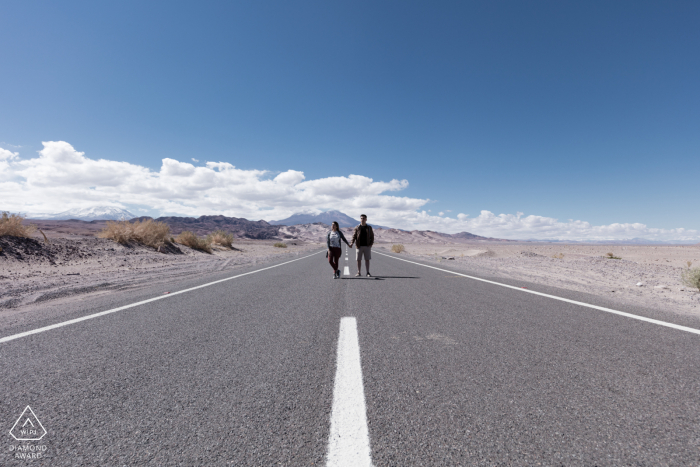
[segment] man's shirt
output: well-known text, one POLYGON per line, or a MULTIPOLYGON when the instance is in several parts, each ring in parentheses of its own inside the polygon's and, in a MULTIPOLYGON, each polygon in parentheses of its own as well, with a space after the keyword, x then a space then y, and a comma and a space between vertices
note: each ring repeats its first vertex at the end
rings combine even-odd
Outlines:
POLYGON ((360 226, 360 232, 358 244, 360 246, 369 246, 368 237, 368 230, 369 230, 367 226, 360 226))

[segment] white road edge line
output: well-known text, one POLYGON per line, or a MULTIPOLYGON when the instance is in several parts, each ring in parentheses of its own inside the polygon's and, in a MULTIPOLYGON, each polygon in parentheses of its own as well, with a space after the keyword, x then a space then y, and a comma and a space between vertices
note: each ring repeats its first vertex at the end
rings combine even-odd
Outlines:
POLYGON ((0 338, 0 344, 31 335, 40 333, 106 315, 141 305, 199 289, 230 280, 253 274, 284 265, 307 258, 319 253, 319 252, 307 256, 264 268, 223 279, 171 293, 167 295, 163 295, 131 304, 116 308, 81 317, 28 331, 0 338))
POLYGON ((378 254, 402 261, 437 270, 460 276, 479 281, 512 289, 523 292, 541 296, 573 304, 590 308, 634 319, 687 332, 700 335, 700 329, 697 329, 675 324, 611 309, 565 298, 505 284, 459 273, 452 271, 396 257, 386 254, 377 252, 378 254))
POLYGON ((359 343, 357 329, 356 317, 341 317, 337 349, 337 365, 334 383, 333 400, 326 467, 368 467, 372 465, 362 375, 359 343))

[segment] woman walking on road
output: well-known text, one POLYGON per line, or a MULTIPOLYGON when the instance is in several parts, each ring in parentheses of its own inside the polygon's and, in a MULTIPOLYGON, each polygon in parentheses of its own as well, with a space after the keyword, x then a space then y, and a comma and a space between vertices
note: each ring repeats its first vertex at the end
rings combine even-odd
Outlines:
POLYGON ((332 230, 327 233, 327 241, 328 251, 327 256, 330 264, 334 271, 333 279, 336 279, 340 277, 340 272, 338 268, 339 264, 339 259, 342 253, 341 246, 341 240, 345 242, 348 247, 350 246, 339 227, 338 223, 334 221, 332 224, 332 230))

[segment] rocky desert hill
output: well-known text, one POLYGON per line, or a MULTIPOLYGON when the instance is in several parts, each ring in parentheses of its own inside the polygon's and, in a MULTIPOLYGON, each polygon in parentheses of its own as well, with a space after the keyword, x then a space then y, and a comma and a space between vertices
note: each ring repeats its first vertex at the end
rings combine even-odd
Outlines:
MULTIPOLYGON (((185 230, 192 231, 198 235, 203 236, 220 229, 232 233, 237 238, 262 239, 279 239, 280 226, 273 226, 263 220, 259 221, 250 221, 246 219, 222 216, 200 216, 199 218, 170 216, 153 219, 165 223, 170 227, 171 233, 174 236, 185 230)), ((67 220, 32 220, 25 221, 25 223, 34 225, 40 229, 50 238, 82 236, 92 237, 105 228, 108 221, 104 220, 85 221, 73 219, 67 220)), ((140 217, 129 220, 131 222, 152 219, 151 217, 140 217)))
MULTIPOLYGON (((236 238, 265 239, 274 239, 279 238, 279 234, 280 226, 274 226, 263 220, 257 221, 252 221, 242 218, 228 217, 221 215, 214 216, 201 216, 197 218, 189 217, 180 217, 172 216, 155 218, 154 221, 164 222, 170 227, 172 235, 176 235, 185 230, 191 231, 201 236, 206 235, 216 230, 222 230, 234 234, 236 238)), ((142 217, 132 220, 137 221, 151 219, 150 217, 142 217)))

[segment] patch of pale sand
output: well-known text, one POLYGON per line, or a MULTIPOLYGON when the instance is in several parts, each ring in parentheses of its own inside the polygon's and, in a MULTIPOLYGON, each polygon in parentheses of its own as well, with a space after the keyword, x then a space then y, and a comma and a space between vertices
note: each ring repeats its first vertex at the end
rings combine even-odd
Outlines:
MULTIPOLYGON (((681 284, 681 274, 690 261, 692 267, 700 266, 700 248, 696 245, 598 245, 523 243, 480 243, 471 245, 465 244, 450 245, 448 251, 441 245, 419 244, 405 244, 405 254, 440 264, 446 264, 468 272, 531 282, 600 295, 620 302, 696 315, 700 315, 700 294, 697 289, 691 289, 681 284), (607 259, 608 252, 623 259, 607 259), (479 248, 486 248, 485 253, 474 254, 479 248), (640 282, 644 283, 642 287, 635 286, 640 282), (449 251, 449 256, 441 252, 449 251)), ((389 248, 381 244, 380 248, 389 248)))
POLYGON ((450 248, 445 250, 437 251, 435 255, 443 257, 468 256, 470 257, 482 255, 488 253, 488 250, 482 249, 478 249, 450 248))
POLYGON ((438 252, 439 255, 448 256, 452 256, 455 254, 461 253, 462 251, 458 249, 449 248, 449 249, 442 250, 438 252))
POLYGON ((470 249, 471 250, 467 250, 460 253, 460 256, 472 257, 483 256, 488 254, 489 252, 488 250, 484 250, 470 249))

